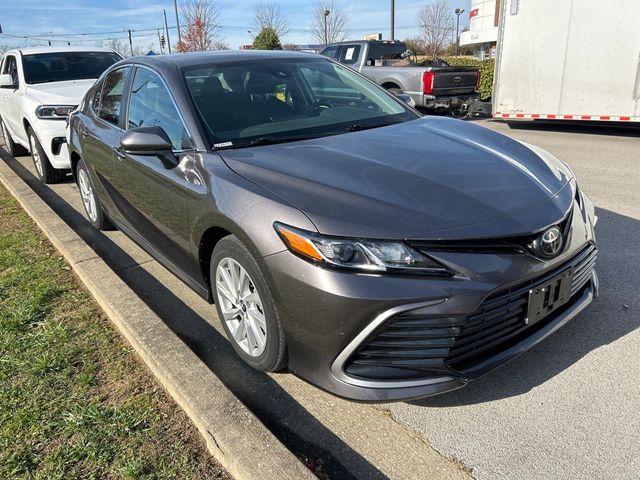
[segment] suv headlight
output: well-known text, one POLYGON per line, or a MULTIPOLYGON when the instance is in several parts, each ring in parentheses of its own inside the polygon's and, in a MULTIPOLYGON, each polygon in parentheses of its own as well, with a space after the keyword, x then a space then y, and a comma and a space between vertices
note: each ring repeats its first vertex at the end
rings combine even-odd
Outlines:
POLYGON ((36 108, 36 116, 40 119, 48 119, 65 120, 69 115, 77 106, 71 105, 41 105, 36 108))
POLYGON ((274 228, 290 251, 312 262, 330 267, 349 269, 364 272, 389 272, 409 274, 450 276, 455 274, 443 265, 400 241, 393 241, 354 239, 326 236, 302 230, 275 222, 274 228))

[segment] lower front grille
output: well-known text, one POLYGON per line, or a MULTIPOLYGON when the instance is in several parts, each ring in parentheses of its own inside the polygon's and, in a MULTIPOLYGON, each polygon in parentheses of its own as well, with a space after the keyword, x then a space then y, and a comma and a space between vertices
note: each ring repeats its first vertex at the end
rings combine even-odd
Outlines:
POLYGON ((518 342, 537 329, 555 319, 560 311, 553 313, 532 326, 527 325, 529 291, 544 284, 565 269, 572 268, 571 293, 572 300, 583 290, 591 278, 598 252, 594 245, 589 245, 564 265, 541 277, 489 295, 474 314, 464 317, 435 317, 408 311, 390 318, 363 343, 351 356, 345 364, 345 372, 351 375, 375 379, 397 379, 424 376, 427 372, 437 374, 468 369, 518 342))

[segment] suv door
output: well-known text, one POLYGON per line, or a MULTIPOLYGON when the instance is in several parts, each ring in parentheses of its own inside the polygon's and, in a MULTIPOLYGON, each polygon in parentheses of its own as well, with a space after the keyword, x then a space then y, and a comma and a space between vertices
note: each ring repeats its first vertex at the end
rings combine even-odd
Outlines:
POLYGON ((3 120, 14 137, 17 137, 26 144, 26 134, 22 125, 22 115, 20 101, 20 95, 18 95, 18 90, 21 85, 18 70, 17 56, 10 54, 5 56, 2 66, 1 74, 8 74, 12 76, 16 89, 9 88, 0 90, 0 94, 2 98, 0 106, 3 120))
MULTIPOLYGON (((116 160, 114 164, 114 185, 121 203, 119 207, 127 225, 158 253, 182 270, 188 270, 192 262, 190 254, 187 189, 191 169, 185 166, 189 159, 171 164, 166 159, 154 154, 149 155, 129 154, 120 149, 116 153, 116 160)), ((190 150, 192 145, 180 113, 166 84, 157 73, 145 67, 136 66, 129 96, 126 120, 127 129, 154 126, 162 127, 171 140, 173 153, 178 157, 186 150, 190 150)))

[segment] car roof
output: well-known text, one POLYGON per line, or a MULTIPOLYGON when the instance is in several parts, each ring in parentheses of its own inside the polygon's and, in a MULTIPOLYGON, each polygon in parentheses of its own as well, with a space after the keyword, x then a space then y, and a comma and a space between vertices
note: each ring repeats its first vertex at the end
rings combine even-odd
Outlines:
POLYGON ((19 52, 25 55, 34 54, 53 53, 76 52, 114 52, 112 49, 101 47, 66 46, 38 46, 34 47, 14 48, 5 52, 5 55, 11 53, 19 52))
POLYGON ((151 66, 173 65, 177 67, 188 67, 206 64, 219 64, 238 61, 247 61, 265 59, 309 58, 312 57, 325 58, 318 55, 304 52, 273 50, 250 50, 242 51, 220 50, 222 51, 198 52, 180 53, 165 55, 130 57, 121 63, 134 63, 151 66))

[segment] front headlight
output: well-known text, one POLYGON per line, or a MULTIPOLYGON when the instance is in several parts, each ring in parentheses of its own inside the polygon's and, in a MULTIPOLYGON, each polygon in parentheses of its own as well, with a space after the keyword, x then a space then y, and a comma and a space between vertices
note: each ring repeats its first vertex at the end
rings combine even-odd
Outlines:
POLYGON ((312 262, 336 268, 342 268, 366 272, 390 272, 410 274, 453 276, 452 272, 441 264, 402 242, 394 241, 355 239, 336 237, 330 237, 284 225, 276 222, 274 228, 290 251, 312 262))
POLYGON ((76 107, 72 105, 41 105, 36 108, 36 116, 40 119, 46 119, 65 120, 69 115, 76 107))

